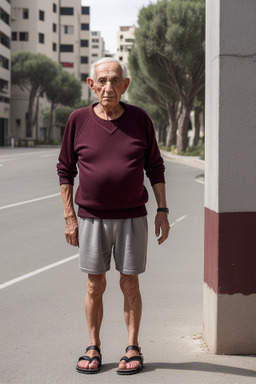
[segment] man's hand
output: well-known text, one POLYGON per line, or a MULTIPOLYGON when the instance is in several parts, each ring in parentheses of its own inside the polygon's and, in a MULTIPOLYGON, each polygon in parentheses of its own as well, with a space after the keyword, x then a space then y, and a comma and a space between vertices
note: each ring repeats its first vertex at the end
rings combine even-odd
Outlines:
POLYGON ((158 243, 159 245, 163 243, 168 237, 170 229, 170 227, 167 215, 165 212, 158 212, 155 218, 155 232, 156 236, 158 239, 158 243))
POLYGON ((65 232, 66 240, 70 245, 77 246, 79 245, 78 240, 78 222, 76 216, 72 216, 65 219, 66 223, 65 232))

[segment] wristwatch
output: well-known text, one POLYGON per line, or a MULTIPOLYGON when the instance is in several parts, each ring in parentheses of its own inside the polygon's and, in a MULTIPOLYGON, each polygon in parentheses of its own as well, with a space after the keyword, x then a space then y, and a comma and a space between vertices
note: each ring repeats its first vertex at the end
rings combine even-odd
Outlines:
POLYGON ((170 209, 166 208, 159 207, 158 209, 157 207, 157 212, 164 212, 168 214, 169 214, 169 210, 170 209))

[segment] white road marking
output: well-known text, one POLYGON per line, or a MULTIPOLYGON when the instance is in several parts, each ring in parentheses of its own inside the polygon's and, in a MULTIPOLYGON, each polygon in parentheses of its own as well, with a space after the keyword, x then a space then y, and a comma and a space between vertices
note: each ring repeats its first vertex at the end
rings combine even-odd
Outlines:
MULTIPOLYGON (((8 160, 10 158, 15 158, 15 159, 20 157, 27 156, 39 155, 40 156, 44 154, 49 154, 49 151, 45 150, 45 151, 32 152, 28 152, 16 153, 10 154, 0 155, 0 161, 2 161, 2 159, 6 159, 8 160)), ((57 148, 56 150, 51 150, 57 152, 57 148)))
POLYGON ((14 158, 10 158, 6 159, 8 158, 5 158, 1 159, 1 162, 5 162, 17 160, 14 158))
MULTIPOLYGON (((73 256, 72 256, 55 263, 49 265, 45 267, 39 269, 27 274, 21 276, 12 280, 6 282, 0 285, 0 289, 3 289, 10 286, 20 282, 24 280, 39 274, 48 270, 59 266, 63 264, 78 258, 78 254, 77 254, 73 256)), ((185 219, 188 215, 183 215, 170 225, 170 227, 174 226, 175 224, 185 219)), ((54 196, 56 195, 51 195, 54 196)))
POLYGON ((185 215, 181 217, 176 220, 176 222, 179 222, 183 220, 188 216, 186 215, 185 215))
POLYGON ((60 193, 56 193, 56 194, 49 195, 38 198, 33 199, 25 201, 12 204, 8 205, 7 205, 0 207, 0 211, 1 210, 9 208, 12 208, 18 206, 35 202, 51 198, 55 197, 60 196, 60 193))
POLYGON ((32 272, 21 276, 12 280, 6 282, 0 285, 0 289, 3 289, 20 282, 24 280, 39 274, 48 270, 54 268, 78 258, 78 254, 72 256, 55 263, 51 264, 47 266, 36 270, 32 272))
POLYGON ((175 221, 174 223, 170 224, 170 228, 171 227, 175 226, 175 224, 185 219, 188 215, 183 215, 185 216, 182 216, 175 221))
POLYGON ((55 157, 57 160, 58 156, 59 155, 53 154, 48 154, 46 155, 40 155, 40 158, 42 158, 55 157))

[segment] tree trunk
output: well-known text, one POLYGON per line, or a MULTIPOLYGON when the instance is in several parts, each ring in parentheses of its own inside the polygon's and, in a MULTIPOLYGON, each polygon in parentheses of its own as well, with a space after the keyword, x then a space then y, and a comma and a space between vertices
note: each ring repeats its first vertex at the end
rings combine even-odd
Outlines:
POLYGON ((194 130, 193 145, 197 146, 199 142, 200 134, 200 116, 201 108, 197 107, 196 107, 194 111, 194 130))
POLYGON ((53 121, 53 114, 55 105, 53 101, 51 104, 51 106, 49 120, 48 129, 47 136, 47 140, 49 143, 52 137, 52 133, 53 121))
POLYGON ((178 114, 176 105, 168 105, 167 108, 168 117, 169 123, 166 129, 166 145, 167 149, 171 148, 172 146, 177 144, 177 131, 178 123, 177 125, 178 114))
POLYGON ((26 137, 27 137, 31 138, 32 136, 33 117, 34 101, 37 94, 37 88, 32 88, 30 92, 29 98, 28 111, 27 119, 26 124, 26 137))
POLYGON ((189 105, 183 105, 178 127, 177 144, 177 148, 179 152, 185 152, 188 144, 188 139, 187 134, 188 136, 188 127, 190 119, 190 114, 192 109, 193 103, 194 102, 191 102, 187 104, 189 105))

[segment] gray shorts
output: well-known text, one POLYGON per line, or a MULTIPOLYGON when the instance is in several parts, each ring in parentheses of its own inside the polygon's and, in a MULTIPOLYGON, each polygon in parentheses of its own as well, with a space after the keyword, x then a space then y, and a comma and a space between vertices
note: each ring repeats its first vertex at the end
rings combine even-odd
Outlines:
POLYGON ((84 272, 91 274, 99 274, 104 273, 110 269, 111 256, 113 255, 115 261, 116 269, 124 274, 135 275, 145 272, 146 267, 148 231, 147 224, 147 216, 127 219, 101 219, 79 218, 79 251, 80 269, 84 272))

